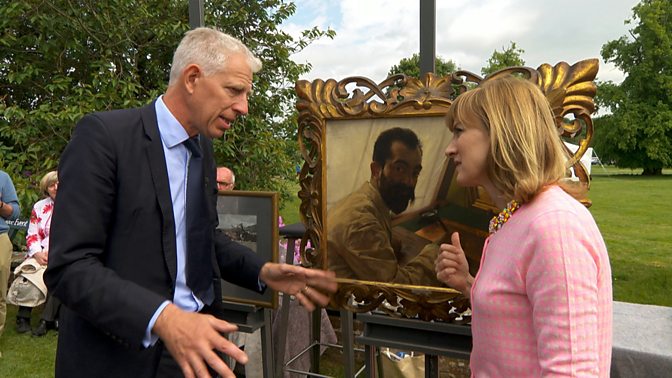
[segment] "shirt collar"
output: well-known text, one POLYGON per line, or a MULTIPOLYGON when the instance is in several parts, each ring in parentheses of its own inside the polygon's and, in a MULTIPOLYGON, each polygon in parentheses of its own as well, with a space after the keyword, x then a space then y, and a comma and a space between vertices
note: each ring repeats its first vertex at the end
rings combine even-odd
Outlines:
POLYGON ((167 148, 171 148, 182 143, 189 138, 188 134, 184 128, 174 116, 167 107, 160 96, 155 103, 155 110, 156 110, 158 126, 161 138, 167 148))

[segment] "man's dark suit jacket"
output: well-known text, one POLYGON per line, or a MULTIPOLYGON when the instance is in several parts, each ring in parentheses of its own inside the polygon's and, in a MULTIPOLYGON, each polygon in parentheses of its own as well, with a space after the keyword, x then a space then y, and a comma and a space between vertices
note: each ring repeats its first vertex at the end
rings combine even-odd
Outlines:
MULTIPOLYGON (((161 344, 143 350, 142 341, 151 317, 162 302, 173 298, 177 266, 175 228, 168 176, 154 103, 142 108, 96 113, 84 117, 78 124, 69 143, 62 156, 59 167, 59 190, 50 231, 50 251, 48 268, 44 277, 50 293, 62 300, 56 367, 56 377, 155 377, 161 344)), ((264 261, 248 249, 232 241, 217 230, 215 167, 211 141, 201 136, 203 154, 206 197, 211 201, 208 214, 214 236, 213 265, 216 300, 213 309, 221 301, 220 276, 235 284, 258 291, 258 276, 264 261)))

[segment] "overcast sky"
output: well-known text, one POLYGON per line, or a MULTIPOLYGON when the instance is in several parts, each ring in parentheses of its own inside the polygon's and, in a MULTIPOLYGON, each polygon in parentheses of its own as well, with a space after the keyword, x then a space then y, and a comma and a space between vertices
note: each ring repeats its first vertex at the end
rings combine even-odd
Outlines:
MULTIPOLYGON (((632 25, 624 25, 625 20, 632 18, 632 8, 639 2, 634 0, 566 0, 562 1, 528 0, 436 0, 436 55, 446 59, 452 59, 459 67, 478 74, 495 49, 500 50, 512 41, 525 51, 522 56, 527 66, 536 68, 543 63, 555 64, 561 60, 571 64, 587 58, 600 58, 599 80, 621 81, 624 75, 612 65, 605 65, 601 58, 600 51, 603 44, 627 34, 632 25)), ((313 66, 312 71, 300 78, 309 80, 332 78, 338 80, 352 76, 365 76, 379 83, 385 79, 390 68, 404 58, 419 52, 419 0, 296 0, 297 12, 282 25, 283 29, 295 36, 302 30, 316 26, 323 28, 331 27, 337 34, 334 39, 322 38, 292 58, 299 63, 310 62, 313 66)))

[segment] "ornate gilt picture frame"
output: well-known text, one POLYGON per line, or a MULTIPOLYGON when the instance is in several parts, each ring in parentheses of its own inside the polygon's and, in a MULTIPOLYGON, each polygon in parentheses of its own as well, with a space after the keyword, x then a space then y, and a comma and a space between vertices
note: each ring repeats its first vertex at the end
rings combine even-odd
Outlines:
MULTIPOLYGON (((428 242, 440 242, 449 232, 459 231, 471 266, 477 269, 484 240, 487 236, 487 222, 496 210, 483 190, 476 188, 460 188, 453 182, 453 163, 442 154, 451 137, 443 119, 453 100, 460 94, 492 78, 512 74, 536 83, 547 96, 555 114, 559 136, 573 137, 584 134, 575 153, 567 150, 567 167, 572 167, 580 181, 589 186, 589 177, 579 160, 588 147, 593 134, 591 115, 594 111, 595 79, 598 69, 598 59, 588 59, 572 65, 562 62, 552 66, 544 64, 535 69, 528 67, 515 67, 504 69, 484 78, 467 71, 458 71, 443 78, 428 74, 421 80, 401 75, 392 76, 378 84, 364 77, 350 77, 340 81, 328 80, 300 81, 296 83, 300 150, 304 160, 300 175, 300 211, 306 230, 300 249, 302 264, 309 267, 328 268, 328 212, 335 202, 352 192, 370 177, 372 143, 381 132, 397 126, 413 130, 422 143, 422 168, 416 188, 416 202, 392 219, 393 228, 405 227, 405 233, 418 236, 428 242), (305 249, 309 239, 314 247, 305 249)), ((425 320, 469 321, 462 315, 469 303, 451 288, 436 286, 400 284, 359 279, 339 278, 339 290, 332 300, 332 305, 357 312, 379 309, 395 316, 418 317, 425 320)))

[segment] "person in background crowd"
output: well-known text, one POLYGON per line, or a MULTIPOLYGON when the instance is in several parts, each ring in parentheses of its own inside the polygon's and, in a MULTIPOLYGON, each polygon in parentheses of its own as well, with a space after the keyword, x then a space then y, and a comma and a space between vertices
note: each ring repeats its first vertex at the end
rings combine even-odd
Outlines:
POLYGON ((479 271, 475 278, 469 274, 468 264, 457 233, 452 234, 452 243, 440 245, 441 252, 436 262, 437 278, 471 298, 473 347, 470 366, 473 377, 609 377, 612 345, 612 292, 610 264, 605 243, 591 214, 576 198, 582 196, 584 189, 566 180, 565 155, 556 127, 552 110, 545 96, 535 84, 514 76, 487 81, 458 97, 447 114, 446 123, 454 135, 445 152, 455 162, 457 183, 463 186, 482 186, 502 212, 490 222, 490 235, 484 247, 479 271))
POLYGON ((224 377, 234 377, 220 356, 225 353, 244 365, 249 357, 222 335, 236 330, 236 326, 217 318, 223 314, 220 278, 261 293, 267 287, 295 296, 308 311, 326 303, 337 287, 333 273, 266 261, 249 249, 233 241, 217 228, 217 199, 216 172, 211 138, 220 138, 237 117, 248 113, 248 97, 252 89, 253 73, 261 69, 261 62, 237 39, 212 28, 197 28, 187 32, 175 51, 167 91, 146 107, 88 114, 79 121, 59 163, 60 185, 51 228, 49 264, 44 279, 50 292, 62 301, 55 377, 207 377, 218 374, 224 377))
MULTIPOLYGON (((32 211, 29 226, 26 235, 27 258, 34 258, 40 265, 47 266, 49 251, 49 241, 50 229, 54 205, 58 188, 58 176, 56 171, 51 171, 44 175, 40 181, 39 186, 40 191, 46 197, 34 204, 32 211)), ((60 307, 60 301, 52 295, 48 294, 39 325, 32 333, 35 336, 44 336, 49 329, 57 329, 57 318, 60 307)), ((17 333, 24 333, 30 331, 30 320, 32 307, 23 306, 19 306, 16 319, 16 327, 17 333)))
POLYGON ((10 272, 13 247, 8 235, 9 228, 5 220, 13 220, 17 219, 20 213, 20 208, 15 188, 9 175, 0 169, 0 336, 3 333, 6 319, 8 281, 10 272))
POLYGON ((221 167, 217 167, 216 176, 218 190, 222 191, 233 190, 235 186, 235 176, 232 170, 226 167, 222 166, 221 167))

